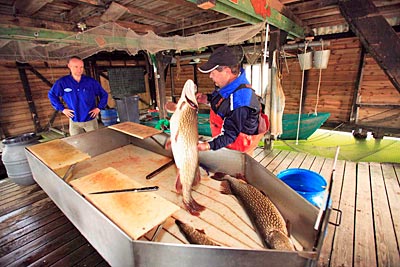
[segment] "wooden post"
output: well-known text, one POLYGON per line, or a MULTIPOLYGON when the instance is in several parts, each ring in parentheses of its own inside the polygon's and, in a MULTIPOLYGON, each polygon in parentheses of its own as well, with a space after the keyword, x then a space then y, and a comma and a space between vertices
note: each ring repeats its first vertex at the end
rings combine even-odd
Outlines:
POLYGON ((349 120, 351 124, 356 124, 358 119, 359 103, 359 94, 361 83, 361 82, 363 75, 365 59, 365 48, 361 46, 360 59, 358 69, 356 82, 353 97, 352 104, 352 108, 349 120))
POLYGON ((25 95, 32 117, 33 123, 35 128, 35 132, 37 133, 41 131, 42 131, 42 127, 40 126, 40 122, 32 96, 31 88, 30 87, 29 82, 25 69, 25 64, 17 62, 16 61, 16 65, 18 69, 20 77, 23 87, 25 95))
POLYGON ((156 87, 157 105, 159 109, 159 115, 160 119, 164 119, 167 117, 167 113, 165 109, 166 100, 165 83, 165 72, 172 59, 172 56, 164 54, 163 52, 158 52, 155 57, 153 62, 157 67, 154 71, 155 83, 156 87))

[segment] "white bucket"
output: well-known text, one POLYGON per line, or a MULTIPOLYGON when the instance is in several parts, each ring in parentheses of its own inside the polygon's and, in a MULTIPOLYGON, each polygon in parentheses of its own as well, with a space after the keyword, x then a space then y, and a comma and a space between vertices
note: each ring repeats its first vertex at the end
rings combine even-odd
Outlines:
POLYGON ((298 57, 300 65, 301 70, 308 70, 312 68, 312 52, 305 52, 307 53, 299 54, 298 53, 298 57))
POLYGON ((314 51, 314 57, 313 66, 317 69, 326 69, 328 65, 330 54, 330 50, 322 50, 320 51, 314 51))

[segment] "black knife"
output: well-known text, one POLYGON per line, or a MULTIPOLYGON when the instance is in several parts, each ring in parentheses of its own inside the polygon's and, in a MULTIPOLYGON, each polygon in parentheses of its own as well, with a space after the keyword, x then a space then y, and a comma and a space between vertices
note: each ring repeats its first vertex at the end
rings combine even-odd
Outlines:
POLYGON ((89 194, 104 194, 113 193, 130 192, 143 192, 156 191, 160 188, 157 186, 152 186, 150 187, 133 188, 127 189, 113 190, 105 191, 93 192, 89 194))

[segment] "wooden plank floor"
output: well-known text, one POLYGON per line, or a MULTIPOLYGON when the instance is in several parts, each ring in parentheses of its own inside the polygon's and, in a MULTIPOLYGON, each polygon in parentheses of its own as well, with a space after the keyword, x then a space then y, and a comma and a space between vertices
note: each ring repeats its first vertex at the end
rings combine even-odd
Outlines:
MULTIPOLYGON (((399 250, 400 236, 400 164, 358 163, 343 161, 338 161, 333 183, 332 198, 332 207, 340 209, 342 213, 340 226, 336 227, 329 225, 320 257, 319 266, 400 266, 399 250)), ((41 189, 38 185, 26 186, 20 186, 13 183, 8 179, 2 179, 0 183, 0 266, 104 266, 108 265, 95 250, 82 236, 41 189)), ((271 171, 276 174, 288 168, 303 168, 315 171, 328 179, 331 173, 333 160, 302 153, 274 150, 269 152, 258 148, 254 154, 254 158, 271 171)), ((330 221, 334 222, 337 216, 337 212, 332 212, 330 221)))

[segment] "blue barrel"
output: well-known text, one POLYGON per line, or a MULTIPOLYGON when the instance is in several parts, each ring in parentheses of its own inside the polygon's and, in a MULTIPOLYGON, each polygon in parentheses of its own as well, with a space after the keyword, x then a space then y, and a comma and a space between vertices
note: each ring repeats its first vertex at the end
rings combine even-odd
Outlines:
POLYGON ((38 138, 35 133, 28 133, 13 137, 6 138, 2 141, 4 148, 2 155, 2 161, 6 169, 8 177, 16 184, 25 185, 30 185, 35 183, 32 174, 25 152, 25 147, 31 145, 38 143, 38 138))
POLYGON ((323 177, 319 174, 315 172, 305 169, 293 168, 282 171, 278 173, 277 177, 302 196, 312 204, 320 208, 322 204, 324 196, 325 191, 327 186, 327 183, 323 177))
POLYGON ((109 126, 117 123, 118 114, 116 109, 107 109, 105 110, 101 110, 100 113, 102 122, 104 126, 109 126))

